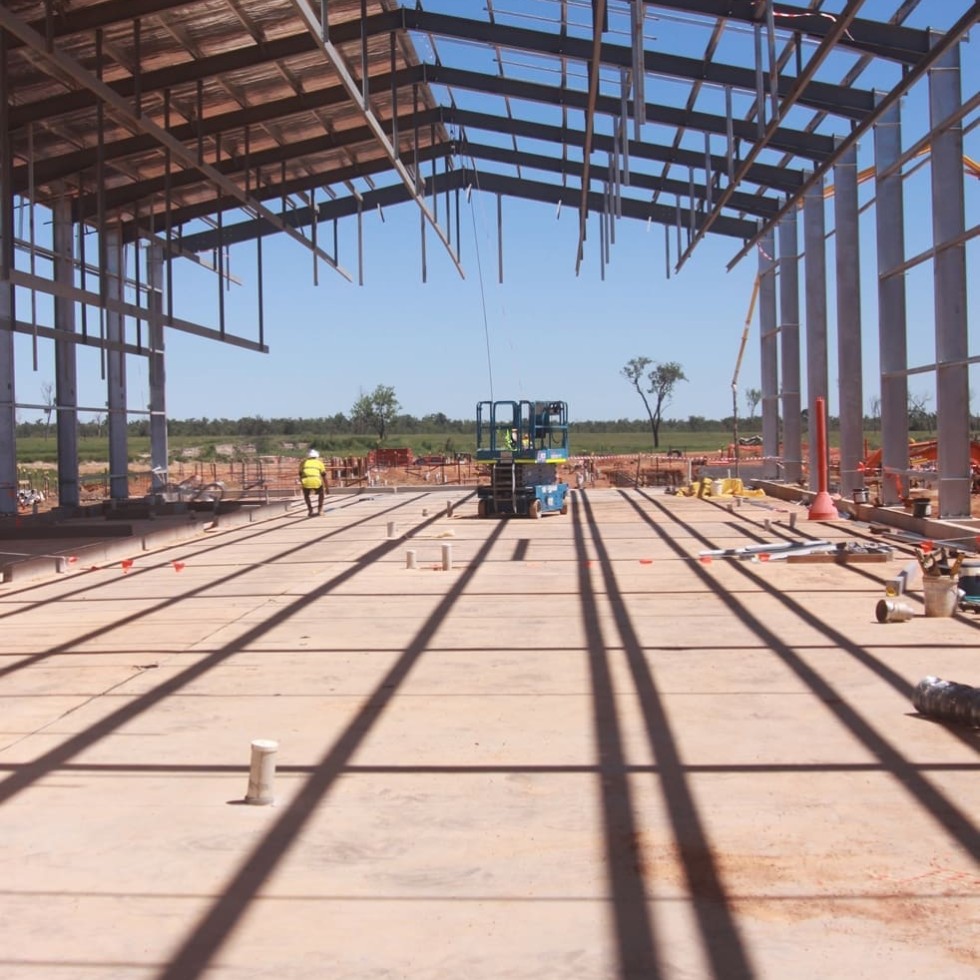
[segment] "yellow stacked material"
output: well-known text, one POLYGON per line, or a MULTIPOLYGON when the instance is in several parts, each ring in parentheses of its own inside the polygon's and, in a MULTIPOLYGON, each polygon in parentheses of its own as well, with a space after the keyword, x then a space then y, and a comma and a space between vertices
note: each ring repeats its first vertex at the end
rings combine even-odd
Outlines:
POLYGON ((766 496, 763 490, 746 488, 740 478, 731 478, 713 479, 706 476, 700 480, 692 483, 686 487, 682 487, 677 490, 678 495, 706 498, 736 497, 759 498, 766 496))

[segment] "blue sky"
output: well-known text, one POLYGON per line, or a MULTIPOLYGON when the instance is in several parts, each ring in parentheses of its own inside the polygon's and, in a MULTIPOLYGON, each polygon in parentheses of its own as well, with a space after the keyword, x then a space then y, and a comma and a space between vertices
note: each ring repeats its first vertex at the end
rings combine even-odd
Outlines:
MULTIPOLYGON (((574 420, 642 417, 644 406, 619 371, 634 356, 681 363, 689 381, 679 384, 666 416, 719 418, 731 413, 731 379, 757 267, 754 254, 728 273, 725 267, 742 245, 735 239, 709 235, 681 271, 666 278, 663 227, 621 219, 604 280, 600 276, 597 217, 591 216, 585 259, 576 277, 577 216, 568 208, 505 199, 503 206, 503 284, 498 282, 496 197, 474 191, 462 214, 464 280, 431 232, 427 236, 427 283, 422 284, 419 215, 414 203, 364 215, 364 287, 348 283, 322 263, 314 286, 312 255, 283 235, 265 240, 265 338, 271 353, 257 354, 172 331, 168 333, 168 413, 171 417, 320 416, 349 411, 358 396, 380 384, 393 385, 404 412, 472 418, 478 399, 565 399, 574 420)), ((225 293, 228 332, 258 338, 254 245, 235 246, 230 270, 243 281, 225 293)), ((877 388, 877 317, 874 278, 874 209, 866 210, 862 224, 863 327, 865 335, 865 406, 877 388)), ((218 321, 218 285, 214 275, 180 262, 175 267, 176 315, 214 327, 218 321)), ((927 264, 908 274, 911 364, 933 361, 932 267, 927 264)), ((911 255, 931 246, 931 224, 927 208, 930 169, 927 165, 907 181, 907 253, 911 255)), ((54 379, 49 345, 40 343, 37 372, 29 338, 17 337, 18 402, 41 401, 42 385, 54 379)), ((708 33, 668 19, 650 25, 651 43, 669 50, 703 49, 708 33)), ((97 351, 79 350, 80 403, 95 406, 105 402, 97 351)), ((760 385, 758 319, 755 315, 739 381, 739 409, 746 411, 744 389, 760 385)), ((920 84, 905 103, 904 141, 909 144, 923 132, 925 85, 920 84)), ((148 394, 144 361, 128 359, 130 409, 145 409, 148 394)), ((357 277, 356 226, 353 218, 340 224, 340 261, 357 277)), ((980 89, 980 58, 969 57, 979 38, 963 50, 963 98, 980 89)), ((828 240, 831 388, 836 384, 832 237, 828 240)), ((967 180, 967 227, 980 222, 980 180, 967 180)), ((971 354, 979 350, 980 289, 970 294, 971 354)), ((734 34, 718 58, 733 61, 749 36, 734 34)), ((666 82, 655 90, 682 103, 688 87, 666 82)), ((968 270, 980 269, 980 238, 967 243, 968 270)), ((912 379, 911 388, 933 400, 931 374, 912 379)), ((980 136, 975 128, 966 138, 966 154, 980 159, 980 136)), ((872 164, 870 133, 859 146, 859 166, 872 164)), ((821 77, 837 82, 848 66, 838 59, 821 77)), ((532 0, 510 0, 508 10, 541 8, 532 0)), ((790 124, 801 129, 812 114, 795 111, 790 124)), ((862 205, 874 192, 870 181, 860 191, 862 205)), ((428 2, 426 9, 452 9, 460 5, 428 2)), ((877 80, 869 72, 858 84, 868 88, 877 80)), ((883 4, 869 1, 865 12, 876 14, 883 4)), ((833 229, 833 205, 828 201, 827 229, 833 229)), ((541 110, 515 109, 525 119, 541 110)), ((34 418, 37 412, 23 408, 18 417, 34 418)), ((657 81, 647 80, 648 101, 657 81)), ((19 299, 21 319, 29 308, 19 299)), ((980 395, 980 377, 970 385, 980 395)))

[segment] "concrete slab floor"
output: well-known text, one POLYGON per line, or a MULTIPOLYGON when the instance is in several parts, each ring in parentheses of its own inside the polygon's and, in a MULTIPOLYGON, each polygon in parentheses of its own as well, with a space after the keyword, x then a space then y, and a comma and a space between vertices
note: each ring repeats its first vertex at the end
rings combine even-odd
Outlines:
POLYGON ((321 518, 281 515, 99 566, 0 589, 0 975, 6 980, 189 980, 193 978, 727 978, 976 977, 980 966, 979 733, 924 719, 911 707, 912 688, 926 674, 979 684, 977 617, 925 618, 919 591, 906 597, 921 613, 906 623, 878 624, 873 610, 909 552, 881 565, 792 564, 782 561, 701 560, 700 551, 801 539, 858 540, 857 523, 766 522, 775 512, 638 490, 577 493, 568 516, 480 521, 467 491, 438 490, 338 502, 321 518), (250 741, 277 740, 274 806, 246 806, 250 741))

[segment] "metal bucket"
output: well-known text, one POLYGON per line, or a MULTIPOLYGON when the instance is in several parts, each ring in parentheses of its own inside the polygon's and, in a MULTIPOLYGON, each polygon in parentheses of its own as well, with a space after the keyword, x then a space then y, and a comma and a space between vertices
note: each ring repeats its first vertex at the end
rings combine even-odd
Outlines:
POLYGON ((926 617, 951 617, 956 610, 959 600, 959 588, 957 579, 949 576, 924 575, 922 581, 924 604, 924 613, 926 617))
POLYGON ((876 619, 880 623, 904 622, 912 618, 915 613, 914 609, 906 603, 896 599, 881 599, 876 606, 876 619))
POLYGON ((867 504, 869 501, 869 491, 865 488, 861 488, 853 490, 853 499, 855 504, 867 504))

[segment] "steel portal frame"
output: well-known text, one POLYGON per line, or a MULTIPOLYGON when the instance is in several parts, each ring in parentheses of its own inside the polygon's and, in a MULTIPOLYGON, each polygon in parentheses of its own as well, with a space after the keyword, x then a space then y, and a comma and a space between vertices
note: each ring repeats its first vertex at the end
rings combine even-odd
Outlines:
MULTIPOLYGON (((980 95, 960 90, 959 49, 980 17, 980 3, 949 2, 940 32, 916 27, 918 0, 897 1, 888 21, 862 17, 862 0, 848 0, 836 14, 823 10, 823 0, 793 5, 764 0, 590 0, 539 0, 536 19, 467 0, 449 5, 381 0, 211 0, 76 0, 65 10, 46 0, 0 0, 0 405, 0 515, 16 512, 15 332, 56 347, 61 503, 77 505, 77 348, 99 348, 107 387, 112 471, 126 458, 126 359, 145 358, 150 368, 151 455, 156 469, 166 466, 165 335, 173 329, 266 353, 261 240, 282 233, 312 253, 314 277, 322 264, 352 279, 317 237, 319 224, 354 218, 360 227, 368 212, 408 201, 421 210, 423 274, 427 223, 459 271, 459 193, 496 194, 501 226, 503 197, 576 208, 579 216, 575 273, 593 249, 604 267, 619 220, 662 223, 668 276, 671 228, 677 231, 675 272, 708 234, 737 241, 733 263, 759 249, 764 441, 772 474, 817 485, 814 459, 803 474, 799 331, 806 330, 806 404, 827 393, 827 306, 837 311, 841 427, 848 445, 841 490, 849 493, 863 481, 854 446, 864 416, 853 367, 861 358, 858 138, 873 129, 877 231, 880 388, 885 503, 896 503, 908 490, 907 423, 908 374, 935 374, 940 447, 940 512, 944 517, 969 514, 969 366, 980 359, 968 346, 967 249, 980 233, 965 204, 964 134, 975 128, 980 95), (217 325, 195 324, 174 316, 173 270, 190 255, 216 273, 219 297, 230 279, 230 248, 257 241, 258 338, 229 332, 222 301, 217 325), (936 278, 936 355, 930 364, 908 365, 903 271, 930 262, 936 278), (904 186, 920 150, 931 151, 933 246, 915 257, 905 256, 901 219, 904 186), (902 148, 900 99, 920 82, 929 86, 930 120, 902 148), (706 42, 700 55, 663 48, 647 32, 654 17, 706 42), (835 174, 836 275, 830 276, 823 258, 826 176, 835 174), (51 246, 35 240, 35 209, 54 224, 51 246), (721 40, 733 36, 742 44, 738 61, 720 61, 721 40), (14 234, 17 207, 32 213, 28 240, 14 234), (495 72, 475 70, 473 51, 493 52, 495 72), (804 253, 797 254, 796 212, 805 201, 804 253), (39 322, 37 296, 51 297, 51 322, 39 322), (802 261, 806 316, 801 324, 798 267, 802 261), (587 252, 588 230, 594 216, 601 232, 587 252), (857 84, 875 68, 875 89, 857 84), (826 65, 848 63, 837 81, 826 65), (672 105, 668 86, 685 89, 672 105)), ((126 476, 116 472, 110 488, 114 499, 128 496, 126 476)))

